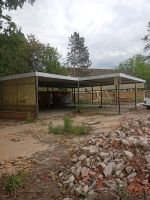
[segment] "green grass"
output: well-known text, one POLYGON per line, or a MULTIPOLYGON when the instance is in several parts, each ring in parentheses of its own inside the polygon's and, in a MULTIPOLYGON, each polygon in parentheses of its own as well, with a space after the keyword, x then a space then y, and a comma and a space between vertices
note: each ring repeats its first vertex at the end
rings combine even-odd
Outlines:
POLYGON ((73 121, 67 116, 65 118, 64 116, 63 122, 64 120, 64 125, 62 126, 53 127, 51 122, 49 125, 49 133, 60 134, 71 134, 80 135, 84 135, 88 133, 89 131, 88 127, 84 126, 84 124, 79 126, 77 126, 73 125, 73 121))
POLYGON ((21 171, 17 172, 16 174, 14 174, 7 176, 4 177, 4 186, 5 190, 10 191, 16 190, 18 188, 22 187, 24 183, 25 174, 21 171))

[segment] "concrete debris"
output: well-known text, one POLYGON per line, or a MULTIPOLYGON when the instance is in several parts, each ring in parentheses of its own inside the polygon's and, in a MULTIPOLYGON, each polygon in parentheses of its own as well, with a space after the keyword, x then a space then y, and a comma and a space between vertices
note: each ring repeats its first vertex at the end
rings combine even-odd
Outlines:
MULTIPOLYGON (((141 118, 135 119, 130 118, 123 123, 115 130, 111 132, 104 133, 100 133, 97 135, 92 137, 82 146, 76 150, 74 155, 72 156, 71 163, 70 171, 65 171, 70 175, 68 179, 65 179, 66 175, 64 171, 61 175, 64 176, 64 183, 73 189, 71 190, 77 195, 81 195, 87 200, 96 200, 101 195, 103 190, 107 194, 109 194, 105 191, 112 191, 113 194, 118 195, 118 187, 124 189, 130 193, 137 193, 142 191, 146 191, 150 193, 150 120, 141 118)), ((118 199, 117 195, 114 199, 118 199)))
POLYGON ((105 176, 106 177, 111 176, 116 169, 116 163, 115 162, 112 162, 108 163, 108 165, 104 168, 103 172, 105 176))
POLYGON ((126 151, 124 150, 125 155, 130 159, 134 156, 132 152, 128 151, 126 151))

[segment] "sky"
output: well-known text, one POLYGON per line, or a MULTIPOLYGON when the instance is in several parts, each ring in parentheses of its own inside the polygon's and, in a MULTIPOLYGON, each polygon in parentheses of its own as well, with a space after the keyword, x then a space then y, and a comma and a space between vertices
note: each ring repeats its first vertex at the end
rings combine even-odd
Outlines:
POLYGON ((150 19, 150 0, 36 0, 35 4, 32 6, 26 3, 23 7, 24 8, 9 12, 9 14, 18 26, 22 28, 22 31, 26 34, 34 34, 42 43, 50 43, 52 46, 56 47, 64 59, 66 58, 68 43, 68 39, 75 31, 79 32, 80 36, 84 37, 86 46, 89 48, 90 58, 92 62, 92 67, 103 68, 112 68, 116 66, 121 62, 139 53, 143 53, 144 43, 141 39, 147 32, 147 26, 150 19))

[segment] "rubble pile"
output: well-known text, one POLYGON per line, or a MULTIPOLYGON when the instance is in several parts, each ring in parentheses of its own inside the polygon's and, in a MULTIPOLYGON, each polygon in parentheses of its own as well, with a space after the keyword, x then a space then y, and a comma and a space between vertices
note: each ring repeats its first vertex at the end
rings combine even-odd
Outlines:
POLYGON ((80 146, 72 158, 70 169, 64 171, 64 172, 59 173, 67 187, 71 188, 71 191, 77 195, 77 196, 81 196, 88 200, 94 200, 98 199, 98 196, 101 191, 110 191, 116 195, 147 195, 147 198, 150 198, 150 131, 150 119, 146 119, 139 118, 135 120, 131 118, 122 124, 115 130, 113 132, 105 133, 101 132, 98 136, 96 136, 89 140, 86 144, 81 147, 80 146))

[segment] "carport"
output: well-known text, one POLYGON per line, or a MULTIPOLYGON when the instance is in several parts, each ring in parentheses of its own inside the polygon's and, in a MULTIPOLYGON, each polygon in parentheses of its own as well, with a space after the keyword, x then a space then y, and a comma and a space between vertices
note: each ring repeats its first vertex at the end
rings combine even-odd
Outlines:
POLYGON ((47 92, 51 88, 62 88, 71 89, 75 107, 80 103, 80 88, 87 87, 91 87, 92 93, 92 100, 93 98, 93 86, 100 86, 101 94, 101 101, 99 107, 103 107, 103 98, 102 94, 103 86, 114 85, 115 88, 118 107, 118 113, 121 114, 120 93, 120 84, 127 84, 134 83, 135 87, 135 107, 136 109, 137 100, 136 87, 137 83, 145 83, 145 80, 140 79, 135 77, 120 73, 116 73, 103 75, 83 77, 74 77, 51 74, 39 72, 34 72, 30 73, 22 74, 8 76, 0 78, 0 118, 20 118, 16 116, 21 115, 20 119, 24 117, 23 113, 30 113, 34 117, 38 117, 39 113, 39 101, 38 94, 39 88, 46 88, 47 92), (75 100, 75 96, 77 93, 77 100, 75 100))

